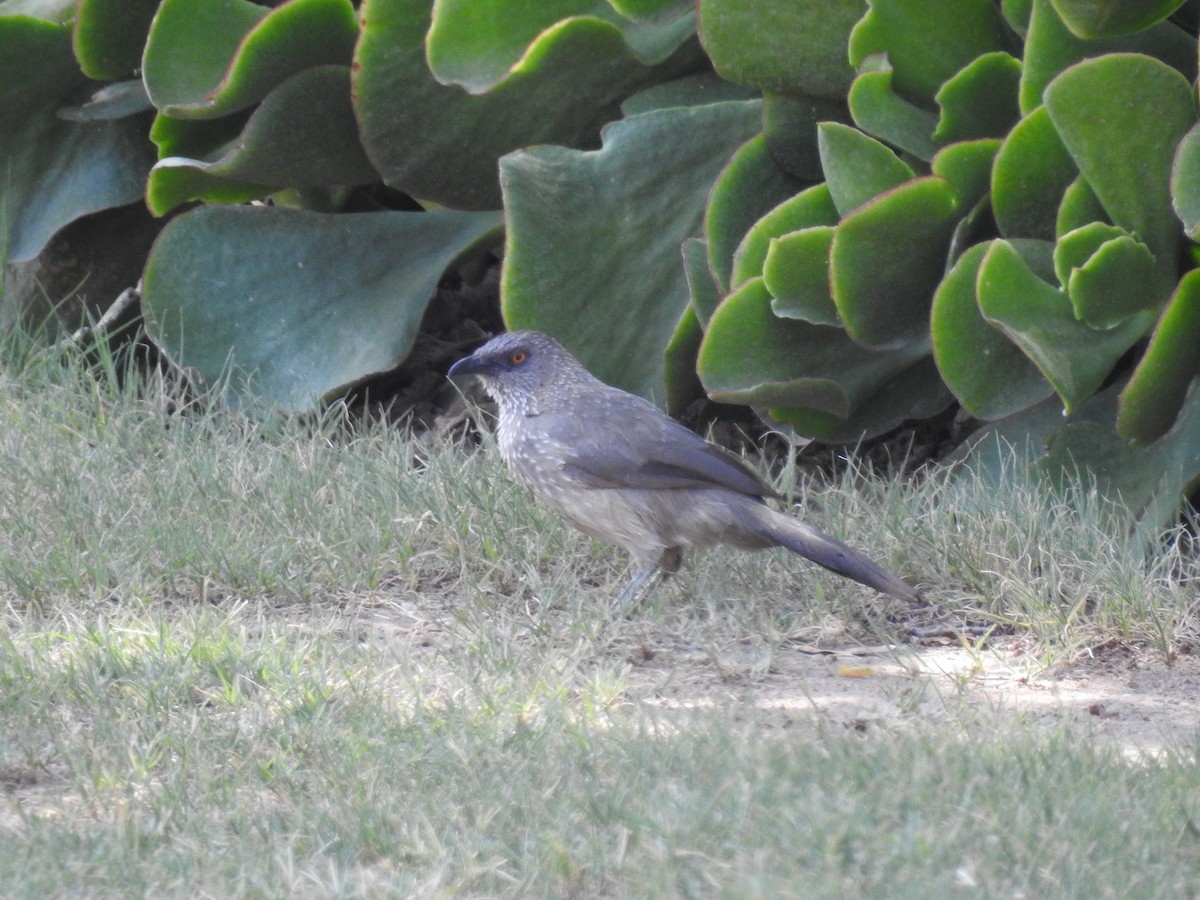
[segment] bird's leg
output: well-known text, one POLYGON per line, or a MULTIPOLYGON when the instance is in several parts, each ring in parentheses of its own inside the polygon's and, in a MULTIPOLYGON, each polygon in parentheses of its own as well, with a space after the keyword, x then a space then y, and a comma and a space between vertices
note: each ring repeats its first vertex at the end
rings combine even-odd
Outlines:
POLYGON ((651 592, 665 574, 657 565, 637 571, 628 584, 613 600, 611 606, 611 611, 613 618, 623 618, 637 608, 645 597, 651 592))
POLYGON ((634 611, 653 590, 663 578, 678 571, 682 561, 682 549, 678 547, 670 547, 665 549, 657 563, 636 572, 629 583, 614 599, 611 605, 611 611, 614 618, 622 618, 634 611))

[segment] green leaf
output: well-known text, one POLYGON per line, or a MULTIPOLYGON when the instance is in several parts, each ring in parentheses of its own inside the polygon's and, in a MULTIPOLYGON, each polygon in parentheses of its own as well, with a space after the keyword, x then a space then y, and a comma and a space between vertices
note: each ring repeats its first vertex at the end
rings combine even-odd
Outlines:
POLYGON ((763 271, 763 283, 774 298, 771 303, 772 311, 780 317, 801 319, 816 325, 842 326, 832 295, 830 284, 830 252, 835 228, 831 226, 815 226, 800 230, 771 241, 763 271))
POLYGON ((1194 241, 1200 240, 1200 125, 1194 125, 1180 141, 1172 168, 1171 179, 1171 191, 1173 208, 1179 220, 1183 223, 1186 234, 1194 241))
POLYGON ((775 317, 771 309, 771 296, 760 279, 755 279, 727 297, 710 320, 699 355, 698 370, 709 396, 716 400, 762 406, 807 408, 844 418, 901 371, 928 353, 925 349, 911 347, 896 351, 873 351, 851 341, 841 329, 775 317))
POLYGON ((685 239, 699 235, 708 192, 729 156, 758 130, 760 106, 757 102, 733 102, 658 110, 614 123, 605 130, 602 150, 586 152, 551 146, 513 153, 500 162, 509 232, 502 286, 504 320, 511 328, 534 327, 555 335, 574 350, 587 367, 606 382, 663 401, 662 355, 690 298, 679 250, 685 239))
POLYGON ((916 176, 911 167, 901 160, 889 148, 858 130, 838 123, 826 122, 818 125, 818 144, 822 167, 833 203, 840 215, 845 215, 882 193, 897 187, 916 176))
POLYGON ((831 254, 832 290, 839 314, 850 336, 867 346, 884 347, 928 342, 928 317, 933 294, 945 270, 949 245, 956 224, 957 196, 946 180, 933 176, 915 179, 867 203, 843 218, 835 233, 831 254))
POLYGON ((722 299, 721 295, 709 268, 709 253, 707 242, 700 238, 687 238, 682 244, 684 271, 691 300, 690 306, 701 326, 705 326, 722 299))
POLYGON ((88 77, 100 80, 116 80, 131 77, 141 65, 143 49, 151 20, 159 4, 159 0, 79 0, 73 32, 73 48, 81 68, 88 77))
POLYGON ((944 385, 931 358, 925 356, 890 377, 879 390, 866 399, 845 419, 815 410, 770 407, 767 411, 772 420, 790 426, 806 437, 828 443, 853 444, 890 431, 907 421, 927 419, 947 408, 953 401, 953 397, 944 385))
POLYGON ((1079 175, 1065 190, 1056 216, 1055 231, 1059 236, 1094 222, 1109 223, 1108 215, 1084 177, 1079 175))
POLYGON ((703 336, 703 331, 694 307, 688 305, 664 351, 664 381, 666 388, 665 409, 668 414, 676 417, 684 415, 692 402, 704 396, 703 387, 696 372, 696 359, 703 336))
POLYGON ((1063 236, 1058 245, 1066 251, 1060 255, 1056 250, 1056 268, 1061 264, 1067 277, 1062 280, 1071 299, 1076 317, 1094 328, 1106 329, 1117 325, 1136 313, 1159 306, 1159 302, 1146 285, 1153 283, 1155 261, 1145 244, 1117 228, 1100 223, 1094 223, 1063 236), (1107 229, 1110 233, 1106 240, 1099 238, 1107 229), (1088 252, 1086 259, 1078 258, 1088 252))
POLYGON ((943 84, 979 56, 995 51, 1006 50, 1005 25, 994 0, 957 0, 949 10, 945 0, 870 0, 870 9, 853 29, 848 46, 851 65, 860 70, 868 56, 885 53, 895 69, 895 88, 900 95, 916 103, 932 106, 932 101, 943 84))
POLYGON ((922 160, 930 160, 939 148, 932 136, 938 121, 937 116, 902 99, 893 89, 893 72, 885 57, 873 57, 864 62, 862 71, 853 82, 848 97, 849 106, 854 122, 863 130, 922 160))
POLYGON ((1045 107, 1038 107, 1017 124, 1003 142, 996 156, 992 178, 992 201, 995 217, 1002 236, 1054 240, 1060 201, 1065 191, 1078 176, 1078 169, 1071 155, 1063 144, 1045 107))
POLYGON ((1031 406, 1049 396, 1054 391, 1035 365, 1000 331, 986 320, 980 311, 976 284, 980 267, 990 244, 977 244, 966 251, 949 271, 935 293, 931 315, 931 333, 935 360, 946 384, 969 412, 984 420, 999 419, 1031 406))
POLYGON ((1127 230, 1102 222, 1089 222, 1083 226, 1061 235, 1054 248, 1053 261, 1055 274, 1061 286, 1066 287, 1073 270, 1084 265, 1102 244, 1113 239, 1132 236, 1127 230))
POLYGON ((977 280, 979 307, 988 321, 997 326, 1032 360, 1062 399, 1068 412, 1096 392, 1119 359, 1145 332, 1153 320, 1153 314, 1135 315, 1113 329, 1096 330, 1076 319, 1067 294, 1038 278, 1010 243, 998 239, 992 243, 982 261, 977 280))
POLYGON ((360 10, 363 26, 355 54, 353 77, 356 105, 364 147, 387 184, 416 197, 455 207, 472 209, 499 208, 501 200, 497 160, 512 150, 543 143, 594 148, 601 125, 617 116, 620 101, 640 88, 675 79, 700 68, 702 53, 691 41, 660 66, 648 67, 633 53, 617 26, 591 18, 569 20, 542 33, 512 72, 488 92, 476 97, 436 81, 425 64, 425 40, 432 0, 363 0, 360 10))
POLYGON ((349 64, 358 33, 356 14, 349 0, 294 0, 270 10, 247 0, 163 0, 152 25, 145 49, 143 75, 152 102, 163 113, 178 118, 215 118, 252 106, 286 78, 314 65, 349 64))
POLYGON ((1034 0, 1001 0, 1002 11, 1006 20, 1018 34, 1024 37, 1028 29, 1034 3, 1034 0))
POLYGON ((1132 446, 1114 432, 1110 423, 1073 422, 1054 433, 1047 456, 1037 462, 1037 471, 1055 480, 1074 479, 1081 470, 1096 479, 1101 494, 1119 502, 1129 511, 1134 538, 1152 552, 1161 542, 1163 529, 1171 524, 1179 512, 1184 497, 1200 473, 1200 392, 1193 391, 1185 401, 1174 428, 1162 438, 1144 446, 1132 446))
POLYGON ((764 90, 790 94, 801 94, 816 98, 840 98, 848 89, 854 74, 846 55, 846 46, 853 27, 863 12, 862 0, 791 0, 783 4, 775 0, 699 0, 698 30, 702 42, 718 73, 728 80, 764 90))
POLYGON ((210 162, 172 157, 161 161, 153 168, 147 188, 147 205, 158 216, 184 201, 199 199, 231 203, 270 193, 272 189, 364 184, 379 180, 358 141, 356 123, 351 105, 349 68, 342 66, 319 66, 293 76, 272 92, 254 112, 235 145, 217 159, 210 162))
POLYGON ((72 54, 68 27, 29 17, 0 17, 0 91, 0 180, 0 244, 8 263, 34 259, 57 230, 82 216, 139 200, 147 170, 153 163, 153 149, 145 140, 146 120, 144 115, 104 121, 72 121, 55 115, 61 104, 83 100, 93 89, 79 71, 72 54))
POLYGON ((762 216, 799 191, 804 185, 776 164, 768 151, 764 137, 760 134, 738 149, 712 186, 704 223, 704 232, 710 249, 710 266, 719 287, 725 292, 729 289, 733 275, 734 256, 745 235, 762 216))
POLYGON ((981 139, 951 144, 941 149, 931 162, 932 174, 945 178, 950 184, 956 196, 959 210, 965 212, 976 206, 990 191, 993 167, 1001 142, 996 139, 981 139))
POLYGON ((684 12, 694 11, 694 0, 609 0, 610 5, 623 16, 636 20, 645 19, 655 21, 676 16, 684 12))
POLYGON ((57 112, 59 118, 75 122, 90 122, 120 119, 143 112, 149 112, 152 108, 142 82, 139 78, 110 84, 99 89, 80 106, 60 106, 57 112))
POLYGON ((940 143, 978 139, 1004 137, 1020 118, 1017 97, 1021 72, 1021 63, 1007 53, 997 51, 979 56, 943 84, 935 96, 942 113, 932 138, 940 143))
POLYGON ((732 101, 755 100, 760 99, 758 94, 749 89, 728 82, 711 72, 699 72, 650 86, 630 95, 621 102, 620 110, 623 117, 628 117, 657 109, 679 106, 689 106, 732 101))
POLYGON ((1164 20, 1183 4, 1186 0, 1050 0, 1062 20, 1075 36, 1084 39, 1119 36, 1143 30, 1164 20))
POLYGON ((1144 354, 1119 399, 1117 429, 1120 436, 1142 443, 1157 440, 1170 430, 1184 404, 1188 391, 1200 369, 1200 292, 1200 270, 1192 270, 1184 276, 1163 312, 1144 354))
POLYGON ((1176 71, 1149 57, 1130 54, 1114 54, 1082 62, 1060 74, 1045 91, 1045 106, 1063 142, 1114 223, 1141 238, 1157 261, 1155 281, 1146 287, 1161 303, 1174 286, 1180 234, 1171 203, 1170 177, 1176 147, 1198 118, 1193 87, 1176 71))
POLYGON ((1020 92, 1020 109, 1026 115, 1042 103, 1044 90, 1059 73, 1083 60, 1108 54, 1135 52, 1157 58, 1179 71, 1190 81, 1195 79, 1197 72, 1196 38, 1171 22, 1162 22, 1143 31, 1120 37, 1085 40, 1076 37, 1061 21, 1050 0, 1034 0, 1031 19, 1025 44, 1020 92))
POLYGON ((789 198, 764 215, 746 233, 734 254, 734 262, 730 285, 735 288, 752 278, 763 274, 763 266, 774 238, 814 225, 836 225, 838 214, 831 201, 828 185, 817 185, 789 198))
POLYGON ((663 62, 695 33, 694 12, 675 3, 661 20, 632 21, 619 13, 604 0, 439 0, 434 6, 426 44, 429 70, 441 83, 459 85, 472 94, 484 93, 501 81, 514 69, 522 65, 524 55, 543 33, 573 26, 564 20, 587 17, 610 24, 622 33, 631 51, 647 66, 663 62))
POLYGON ((245 207, 201 207, 172 220, 157 240, 145 270, 143 304, 148 332, 175 363, 188 369, 204 384, 222 387, 228 403, 256 415, 275 407, 294 414, 316 409, 321 399, 371 375, 397 366, 409 352, 426 307, 446 269, 463 256, 495 241, 499 235, 499 215, 454 212, 420 213, 395 212, 328 215, 288 209, 245 207))

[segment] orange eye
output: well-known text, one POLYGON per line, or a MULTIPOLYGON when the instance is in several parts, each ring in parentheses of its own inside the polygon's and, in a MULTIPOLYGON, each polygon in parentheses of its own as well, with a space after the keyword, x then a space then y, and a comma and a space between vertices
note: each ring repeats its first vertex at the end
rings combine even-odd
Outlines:
POLYGON ((518 365, 522 364, 527 359, 527 354, 522 350, 516 350, 510 356, 510 360, 513 364, 518 365))

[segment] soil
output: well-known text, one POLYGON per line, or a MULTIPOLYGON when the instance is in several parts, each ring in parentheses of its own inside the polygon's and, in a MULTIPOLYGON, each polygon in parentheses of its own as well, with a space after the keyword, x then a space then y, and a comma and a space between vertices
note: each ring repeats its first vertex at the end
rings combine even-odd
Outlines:
MULTIPOLYGON (((621 672, 622 694, 613 703, 639 705, 684 715, 697 709, 743 707, 765 728, 845 728, 856 732, 909 730, 932 726, 962 730, 1021 728, 1026 733, 1066 731, 1075 737, 1110 744, 1132 760, 1148 760, 1170 753, 1192 758, 1200 730, 1200 654, 1185 646, 1169 659, 1161 650, 1113 641, 1097 648, 1050 652, 1027 635, 993 636, 973 647, 967 639, 948 636, 887 645, 846 642, 825 647, 791 641, 771 649, 753 640, 728 640, 715 647, 691 643, 686 632, 671 633, 649 613, 615 623, 599 643, 592 665, 621 672)), ((358 636, 390 647, 438 679, 439 656, 462 642, 449 600, 419 603, 384 601, 349 626, 358 636)))
POLYGON ((970 651, 961 645, 845 647, 834 651, 799 647, 776 653, 767 672, 757 677, 737 673, 727 657, 721 672, 708 658, 688 660, 688 653, 659 653, 633 673, 631 690, 649 689, 642 702, 670 709, 736 701, 752 704, 783 727, 804 722, 821 722, 859 731, 908 727, 918 723, 956 722, 967 728, 974 721, 1010 722, 1048 731, 1059 728, 1114 745, 1132 758, 1148 758, 1172 751, 1192 754, 1200 727, 1200 659, 1190 655, 1176 658, 1169 666, 1160 652, 1125 647, 1052 664, 1034 654, 1028 638, 1002 638, 981 651, 970 651))

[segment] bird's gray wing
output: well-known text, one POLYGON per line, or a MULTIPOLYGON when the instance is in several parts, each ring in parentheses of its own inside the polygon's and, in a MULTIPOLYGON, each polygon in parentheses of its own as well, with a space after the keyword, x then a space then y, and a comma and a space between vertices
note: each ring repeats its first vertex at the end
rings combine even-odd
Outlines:
POLYGON ((564 473, 591 487, 624 488, 655 490, 719 487, 755 497, 778 496, 757 474, 738 458, 705 440, 638 398, 623 395, 613 409, 604 404, 592 408, 587 422, 575 422, 569 427, 577 433, 563 462, 564 473))

